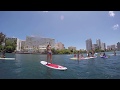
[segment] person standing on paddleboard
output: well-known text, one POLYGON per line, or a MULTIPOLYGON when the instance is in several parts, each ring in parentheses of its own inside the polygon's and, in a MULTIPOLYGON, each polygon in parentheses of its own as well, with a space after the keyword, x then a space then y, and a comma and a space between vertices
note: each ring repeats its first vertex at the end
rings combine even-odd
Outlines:
POLYGON ((2 50, 1 51, 1 58, 5 58, 5 49, 4 49, 2 50))
POLYGON ((52 45, 48 44, 46 50, 47 48, 47 65, 48 63, 48 59, 50 59, 50 63, 52 63, 52 55, 51 46, 52 45))
POLYGON ((78 51, 77 55, 78 61, 80 57, 80 51, 78 51))
POLYGON ((93 48, 92 49, 92 57, 96 56, 95 55, 95 52, 93 48))
POLYGON ((116 56, 116 53, 114 49, 114 56, 116 56))
POLYGON ((106 57, 105 51, 103 54, 104 57, 106 57))

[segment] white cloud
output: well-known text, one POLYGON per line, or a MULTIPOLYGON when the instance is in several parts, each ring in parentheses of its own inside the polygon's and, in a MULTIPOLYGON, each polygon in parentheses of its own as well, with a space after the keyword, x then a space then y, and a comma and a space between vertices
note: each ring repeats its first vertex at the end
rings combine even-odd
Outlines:
POLYGON ((42 11, 46 13, 49 11, 42 11))
POLYGON ((12 38, 17 38, 14 36, 12 36, 12 38))
POLYGON ((113 29, 116 30, 119 28, 119 25, 117 24, 113 26, 113 29))
POLYGON ((60 17, 61 20, 64 20, 64 16, 62 14, 60 17))
POLYGON ((115 15, 116 14, 112 11, 109 11, 109 13, 110 17, 114 17, 115 15))

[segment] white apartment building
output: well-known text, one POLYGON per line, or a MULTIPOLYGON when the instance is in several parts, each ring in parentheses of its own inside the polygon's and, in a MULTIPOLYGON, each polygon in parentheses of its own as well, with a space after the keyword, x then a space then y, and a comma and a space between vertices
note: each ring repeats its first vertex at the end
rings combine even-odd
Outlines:
POLYGON ((39 45, 39 47, 38 51, 41 53, 45 51, 46 49, 46 45, 39 45))
POLYGON ((64 44, 63 44, 60 42, 59 42, 55 44, 55 50, 60 50, 64 49, 64 44))
POLYGON ((75 51, 76 49, 76 47, 71 46, 67 48, 70 50, 71 50, 75 51))
POLYGON ((21 40, 21 51, 24 51, 25 47, 25 43, 26 41, 25 40, 21 40))
POLYGON ((25 49, 29 51, 36 51, 40 50, 41 52, 41 48, 43 50, 44 49, 45 51, 45 49, 50 42, 51 47, 54 48, 55 43, 55 39, 49 38, 37 37, 27 36, 26 39, 25 45, 25 49))
POLYGON ((21 40, 17 38, 17 42, 16 51, 21 51, 21 40))

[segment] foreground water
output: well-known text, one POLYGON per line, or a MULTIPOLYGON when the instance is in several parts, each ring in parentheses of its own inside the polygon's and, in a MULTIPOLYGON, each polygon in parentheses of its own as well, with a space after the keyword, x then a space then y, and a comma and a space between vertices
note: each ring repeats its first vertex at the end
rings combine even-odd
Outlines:
POLYGON ((76 60, 72 60, 68 59, 74 56, 69 55, 53 55, 53 63, 58 64, 64 66, 68 68, 67 70, 63 71, 58 70, 49 68, 40 64, 40 61, 45 60, 46 60, 46 55, 42 55, 24 54, 15 54, 17 55, 11 54, 6 54, 6 57, 12 57, 10 58, 16 57, 16 60, 0 60, 0 79, 120 79, 120 52, 117 52, 118 55, 116 56, 112 56, 113 52, 107 52, 106 54, 110 55, 110 58, 106 59, 105 59, 98 57, 94 59, 82 60, 78 61, 76 60))

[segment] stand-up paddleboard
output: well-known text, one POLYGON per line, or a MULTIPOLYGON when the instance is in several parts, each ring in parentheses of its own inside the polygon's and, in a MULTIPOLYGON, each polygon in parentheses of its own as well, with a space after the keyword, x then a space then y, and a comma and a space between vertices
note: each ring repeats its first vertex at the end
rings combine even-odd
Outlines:
POLYGON ((109 54, 107 55, 114 56, 120 55, 120 54, 115 54, 117 55, 111 54, 109 54))
POLYGON ((0 60, 15 60, 15 58, 0 58, 0 60))
MULTIPOLYGON (((78 60, 78 58, 74 57, 69 59, 75 60, 78 60)), ((87 57, 84 58, 79 58, 79 60, 84 59, 91 59, 87 57)))
POLYGON ((93 56, 95 57, 88 57, 91 58, 97 58, 97 56, 93 56))
MULTIPOLYGON (((91 57, 79 58, 79 60, 88 59, 96 58, 97 56, 93 57, 91 57)), ((75 60, 78 60, 78 58, 74 57, 69 59, 75 60)))
POLYGON ((40 61, 40 63, 50 68, 61 70, 66 70, 67 68, 66 67, 55 64, 48 63, 48 65, 46 61, 40 61))

